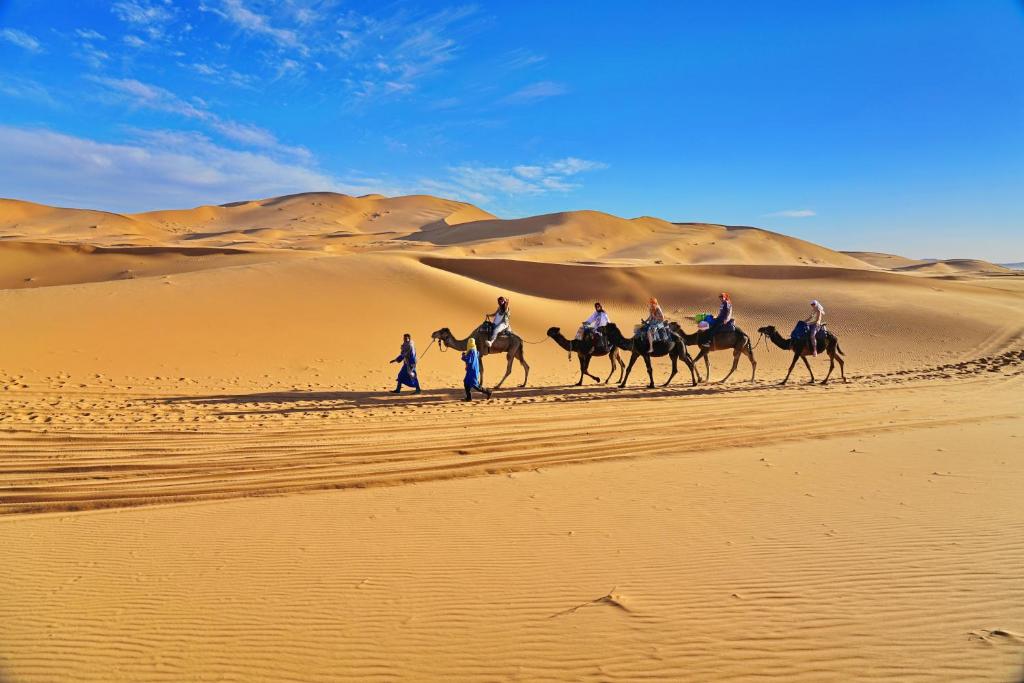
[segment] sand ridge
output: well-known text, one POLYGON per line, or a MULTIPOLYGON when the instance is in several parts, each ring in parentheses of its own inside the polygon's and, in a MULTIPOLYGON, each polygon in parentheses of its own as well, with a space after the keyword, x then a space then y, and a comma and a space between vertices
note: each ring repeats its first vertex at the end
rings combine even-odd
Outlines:
MULTIPOLYGON (((843 253, 757 228, 622 218, 585 210, 503 221, 469 204, 432 197, 311 193, 128 216, 0 201, 0 305, 6 325, 0 376, 0 680, 578 680, 1007 681, 1019 677, 1024 649, 1019 445, 1024 404, 1024 277, 973 262, 920 263, 898 257, 843 253), (640 320, 651 294, 689 331, 696 312, 713 312, 720 290, 732 293, 738 325, 752 334, 757 376, 744 359, 730 382, 690 386, 685 371, 668 387, 649 389, 642 361, 623 388, 578 380, 578 362, 545 336, 553 325, 569 337, 599 299, 624 330, 640 320), (462 403, 460 355, 430 344, 430 332, 445 326, 464 337, 491 311, 497 295, 509 296, 531 371, 527 387, 519 366, 492 400, 462 403), (776 386, 793 357, 756 334, 764 324, 786 331, 820 298, 846 355, 849 384, 809 385, 801 365, 787 387, 776 386), (394 395, 394 358, 404 331, 418 342, 423 393, 394 395)), ((485 383, 497 381, 506 359, 484 356, 485 383)), ((730 355, 712 353, 712 380, 724 376, 730 355)), ((655 359, 654 380, 665 381, 669 363, 655 359)), ((829 364, 820 356, 812 365, 819 380, 829 364)), ((605 376, 606 357, 590 367, 605 376)))

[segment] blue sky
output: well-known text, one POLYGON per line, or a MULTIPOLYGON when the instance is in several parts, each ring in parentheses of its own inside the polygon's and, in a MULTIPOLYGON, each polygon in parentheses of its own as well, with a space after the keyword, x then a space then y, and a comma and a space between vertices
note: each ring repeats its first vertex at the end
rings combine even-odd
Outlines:
POLYGON ((839 248, 888 251, 921 257, 979 257, 999 261, 1024 261, 1024 4, 1008 0, 794 1, 565 2, 389 3, 337 0, 121 0, 42 3, 0 0, 0 195, 61 205, 128 211, 217 203, 309 190, 396 194, 422 192, 468 200, 504 217, 586 208, 622 215, 762 226, 839 248))

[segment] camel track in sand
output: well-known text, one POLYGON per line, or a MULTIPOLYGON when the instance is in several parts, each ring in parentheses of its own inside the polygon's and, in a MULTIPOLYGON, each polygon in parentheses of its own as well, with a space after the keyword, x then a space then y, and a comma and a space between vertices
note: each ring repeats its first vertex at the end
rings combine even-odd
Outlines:
POLYGON ((617 390, 601 386, 512 390, 499 400, 469 406, 452 400, 449 391, 435 391, 413 398, 350 392, 284 392, 257 394, 169 396, 80 393, 73 397, 42 391, 3 398, 0 439, 0 515, 75 511, 200 501, 415 482, 525 470, 554 465, 735 447, 817 437, 968 422, 1016 415, 989 411, 982 396, 994 382, 1022 383, 1024 351, 1012 350, 999 355, 918 370, 860 376, 853 383, 822 388, 738 383, 716 387, 617 390), (946 393, 931 390, 954 381, 966 399, 953 407, 946 393), (38 416, 53 411, 58 404, 61 422, 38 423, 38 416), (914 410, 899 408, 903 400, 913 402, 914 410))

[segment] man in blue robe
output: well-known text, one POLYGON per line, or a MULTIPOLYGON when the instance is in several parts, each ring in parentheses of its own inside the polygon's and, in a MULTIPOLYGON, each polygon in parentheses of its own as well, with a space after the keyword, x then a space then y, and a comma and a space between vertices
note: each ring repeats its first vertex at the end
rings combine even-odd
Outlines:
POLYGON ((467 346, 467 351, 463 353, 461 357, 465 364, 466 371, 464 381, 465 396, 464 401, 472 401, 471 391, 475 390, 483 394, 489 399, 491 396, 491 391, 480 386, 481 375, 480 358, 479 353, 476 347, 475 339, 471 337, 468 341, 467 346))
POLYGON ((416 369, 417 358, 414 344, 409 333, 403 335, 403 341, 400 354, 390 362, 395 363, 401 362, 402 366, 397 378, 397 384, 396 388, 392 393, 400 393, 403 385, 414 388, 414 393, 419 394, 421 392, 416 369))

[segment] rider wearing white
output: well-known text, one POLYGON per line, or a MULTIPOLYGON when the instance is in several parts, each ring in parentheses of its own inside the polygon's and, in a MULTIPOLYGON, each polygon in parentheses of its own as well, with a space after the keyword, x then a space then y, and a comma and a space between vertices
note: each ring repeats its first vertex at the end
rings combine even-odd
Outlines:
POLYGON ((818 355, 816 336, 820 328, 824 323, 824 316, 825 310, 818 300, 811 300, 810 305, 812 310, 810 316, 804 321, 808 323, 808 332, 811 348, 814 356, 818 355))
POLYGON ((609 319, 600 302, 594 304, 595 311, 583 322, 576 335, 576 340, 581 340, 585 332, 589 330, 591 333, 595 333, 599 329, 608 325, 609 319))
POLYGON ((497 298, 498 307, 493 314, 488 314, 485 318, 491 321, 493 325, 490 337, 486 343, 489 348, 496 339, 499 334, 504 331, 511 331, 510 324, 510 309, 508 300, 503 295, 497 298))

